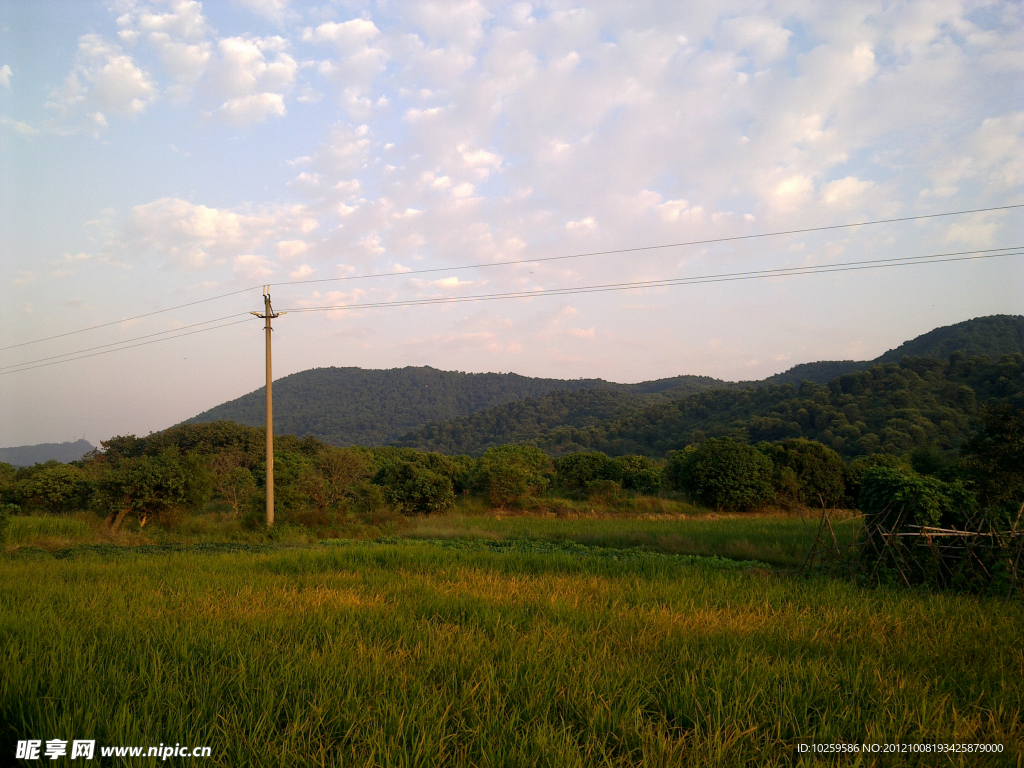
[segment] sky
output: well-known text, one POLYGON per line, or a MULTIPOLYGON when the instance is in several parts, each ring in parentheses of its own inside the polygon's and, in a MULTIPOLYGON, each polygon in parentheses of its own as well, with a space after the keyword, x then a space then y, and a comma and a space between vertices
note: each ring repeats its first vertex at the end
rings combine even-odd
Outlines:
POLYGON ((815 359, 869 359, 936 327, 991 314, 1024 314, 1024 257, 1010 256, 879 269, 515 299, 302 312, 298 309, 546 290, 1022 246, 1024 214, 1018 209, 675 247, 623 250, 1024 203, 1024 6, 1019 2, 491 2, 118 1, 0 3, 0 446, 148 434, 263 386, 264 351, 261 286, 269 283, 275 310, 292 310, 274 321, 274 378, 318 366, 409 367, 635 382, 688 373, 751 381, 815 359))

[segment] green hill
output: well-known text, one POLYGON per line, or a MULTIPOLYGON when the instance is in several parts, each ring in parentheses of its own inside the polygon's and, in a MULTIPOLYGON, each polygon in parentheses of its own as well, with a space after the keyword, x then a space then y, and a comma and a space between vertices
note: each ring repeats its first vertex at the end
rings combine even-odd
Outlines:
POLYGON ((443 452, 478 454, 490 446, 511 442, 531 443, 556 456, 579 450, 600 450, 612 455, 639 454, 657 457, 709 437, 728 436, 750 442, 801 437, 818 440, 848 457, 873 452, 904 453, 925 445, 947 450, 959 447, 976 428, 978 407, 985 402, 1008 401, 1024 407, 1024 357, 1017 353, 994 363, 985 357, 954 356, 949 362, 930 358, 906 358, 900 363, 877 364, 865 371, 846 374, 823 386, 812 382, 712 390, 676 398, 648 396, 648 403, 629 393, 588 391, 560 392, 497 407, 445 423, 428 425, 395 441, 399 445, 443 452))
MULTIPOLYGON (((382 445, 422 425, 465 416, 488 408, 556 391, 597 390, 646 393, 669 392, 679 395, 729 384, 709 377, 682 376, 634 385, 617 384, 598 379, 559 380, 524 377, 516 374, 446 372, 428 367, 385 370, 367 370, 356 368, 324 368, 305 371, 282 378, 274 383, 275 432, 313 437, 334 445, 382 445)), ((253 427, 265 424, 265 388, 256 391, 202 413, 183 423, 195 423, 230 420, 253 427)))
MULTIPOLYGON (((275 382, 275 432, 315 437, 333 445, 402 443, 451 452, 479 452, 489 446, 512 441, 542 443, 557 431, 562 442, 549 443, 553 450, 567 451, 596 439, 591 436, 582 444, 571 430, 592 430, 637 411, 708 390, 736 391, 811 381, 823 385, 844 374, 864 370, 880 362, 897 362, 905 355, 943 358, 958 350, 970 355, 987 355, 994 360, 1007 353, 1024 352, 1024 316, 992 316, 937 329, 867 362, 838 361, 803 364, 760 382, 731 383, 708 377, 681 376, 634 384, 619 384, 598 379, 567 380, 531 378, 515 374, 446 372, 427 367, 378 370, 351 368, 322 368, 296 373, 275 382)), ((225 419, 252 426, 264 425, 264 389, 260 389, 196 416, 184 423, 210 422, 225 419)))
POLYGON ((994 361, 1007 354, 1024 353, 1024 316, 997 315, 973 319, 949 326, 941 327, 909 341, 871 361, 828 361, 800 364, 784 372, 767 378, 762 384, 799 384, 804 380, 822 384, 827 383, 840 375, 865 370, 878 363, 899 362, 904 356, 946 359, 952 352, 959 351, 970 357, 986 355, 994 361))
POLYGON ((57 443, 50 443, 4 448, 0 448, 0 461, 15 466, 31 466, 35 464, 53 460, 61 462, 67 462, 76 461, 96 448, 83 438, 73 442, 57 443))

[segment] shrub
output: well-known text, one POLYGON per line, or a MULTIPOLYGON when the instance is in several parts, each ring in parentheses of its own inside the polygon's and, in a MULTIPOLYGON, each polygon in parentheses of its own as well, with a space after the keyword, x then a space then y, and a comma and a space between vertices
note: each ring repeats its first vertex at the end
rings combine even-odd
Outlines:
POLYGON ((405 514, 426 514, 443 511, 454 504, 454 491, 451 479, 420 464, 408 461, 399 460, 388 462, 374 476, 373 483, 379 486, 385 502, 397 512, 405 514))
POLYGON ((96 506, 109 516, 111 528, 116 531, 126 516, 131 515, 142 526, 149 520, 182 508, 194 509, 202 506, 209 497, 211 482, 210 473, 204 461, 194 453, 181 456, 177 448, 172 447, 157 456, 132 456, 119 458, 110 469, 101 474, 97 483, 96 506))
POLYGON ((987 506, 1017 508, 1024 502, 1024 407, 1004 403, 986 405, 982 410, 981 417, 983 425, 982 430, 965 445, 963 467, 966 473, 977 486, 980 497, 987 506))
POLYGON ((886 467, 896 469, 910 469, 909 465, 900 457, 889 454, 877 453, 855 458, 844 468, 844 483, 847 505, 852 508, 858 507, 861 484, 864 475, 874 467, 886 467))
POLYGON ((614 459, 620 470, 623 487, 645 495, 656 495, 661 491, 663 482, 663 472, 652 460, 645 456, 627 455, 614 459))
POLYGON ((592 501, 607 504, 613 504, 621 500, 623 496, 623 488, 621 484, 612 480, 595 480, 588 484, 586 488, 587 497, 592 501))
POLYGON ((773 466, 770 460, 755 448, 726 438, 713 438, 705 441, 699 448, 680 451, 670 456, 666 472, 675 489, 689 494, 703 504, 719 509, 746 510, 764 505, 773 500, 774 495, 772 485, 773 466))
POLYGON ((906 529, 910 526, 963 526, 978 512, 975 496, 959 481, 947 483, 932 477, 922 476, 908 468, 878 466, 868 470, 863 476, 860 487, 859 507, 867 517, 866 526, 887 531, 906 529))
POLYGON ((86 472, 76 466, 53 461, 22 470, 18 473, 19 478, 14 485, 14 494, 23 508, 60 513, 88 507, 95 487, 86 472))
POLYGON ((838 453, 818 442, 797 438, 775 444, 763 443, 757 447, 771 460, 774 467, 773 484, 778 500, 810 506, 835 506, 843 503, 845 495, 844 480, 844 463, 838 453))
POLYGON ((551 459, 537 447, 513 444, 489 448, 478 461, 475 486, 485 494, 492 505, 499 507, 516 504, 537 496, 546 489, 550 481, 551 459))
POLYGON ((0 545, 6 542, 10 514, 17 510, 17 506, 4 503, 0 503, 0 545))
POLYGON ((556 483, 563 489, 575 493, 584 493, 590 484, 600 480, 621 481, 623 476, 622 465, 602 452, 576 452, 556 459, 554 463, 556 483))

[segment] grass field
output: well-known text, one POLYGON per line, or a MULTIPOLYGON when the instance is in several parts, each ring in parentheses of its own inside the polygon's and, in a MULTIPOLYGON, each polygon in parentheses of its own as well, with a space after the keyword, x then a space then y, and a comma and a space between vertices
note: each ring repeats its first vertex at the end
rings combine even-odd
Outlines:
MULTIPOLYGON (((722 560, 597 547, 623 542, 624 531, 606 520, 456 517, 417 524, 410 533, 439 541, 338 542, 322 545, 217 553, 214 544, 170 552, 78 547, 51 555, 32 549, 0 557, 0 755, 11 755, 16 738, 94 738, 107 745, 187 744, 212 746, 212 758, 178 764, 248 765, 547 766, 811 765, 796 749, 800 742, 999 742, 1005 751, 997 763, 1019 765, 1024 733, 1024 607, 1017 603, 860 588, 722 560)), ((683 536, 673 526, 687 521, 637 521, 646 544, 674 534, 709 547, 716 538, 709 518, 683 536)), ((977 760, 930 757, 883 764, 977 765, 977 760)), ((748 539, 769 520, 733 522, 748 539)), ((792 533, 777 534, 784 554, 792 533)), ((795 521, 780 518, 783 532, 795 521)))
MULTIPOLYGON (((638 517, 613 515, 578 516, 566 519, 553 516, 466 514, 457 513, 417 518, 400 534, 404 536, 426 538, 541 539, 551 541, 567 541, 606 547, 638 547, 669 554, 715 555, 737 559, 753 559, 781 566, 801 565, 814 541, 819 520, 775 514, 748 514, 650 515, 638 517)), ((847 519, 836 522, 834 527, 841 544, 850 543, 855 532, 855 521, 847 519)))

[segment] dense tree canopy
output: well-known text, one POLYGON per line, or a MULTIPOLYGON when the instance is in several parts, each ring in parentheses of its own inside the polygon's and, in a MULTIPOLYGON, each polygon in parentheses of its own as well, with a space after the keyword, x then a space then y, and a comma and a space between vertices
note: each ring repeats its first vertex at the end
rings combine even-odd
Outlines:
POLYGON ((997 361, 953 355, 949 361, 915 357, 842 376, 825 386, 811 383, 706 391, 671 400, 644 403, 625 393, 584 391, 554 394, 494 408, 474 415, 425 428, 402 439, 402 444, 423 449, 477 454, 485 447, 511 439, 531 443, 556 456, 581 450, 599 450, 612 455, 636 454, 657 457, 712 437, 731 437, 748 443, 803 438, 818 441, 846 458, 880 452, 902 454, 926 444, 944 451, 956 449, 977 429, 979 402, 1024 402, 1024 357, 1015 354, 997 361))

